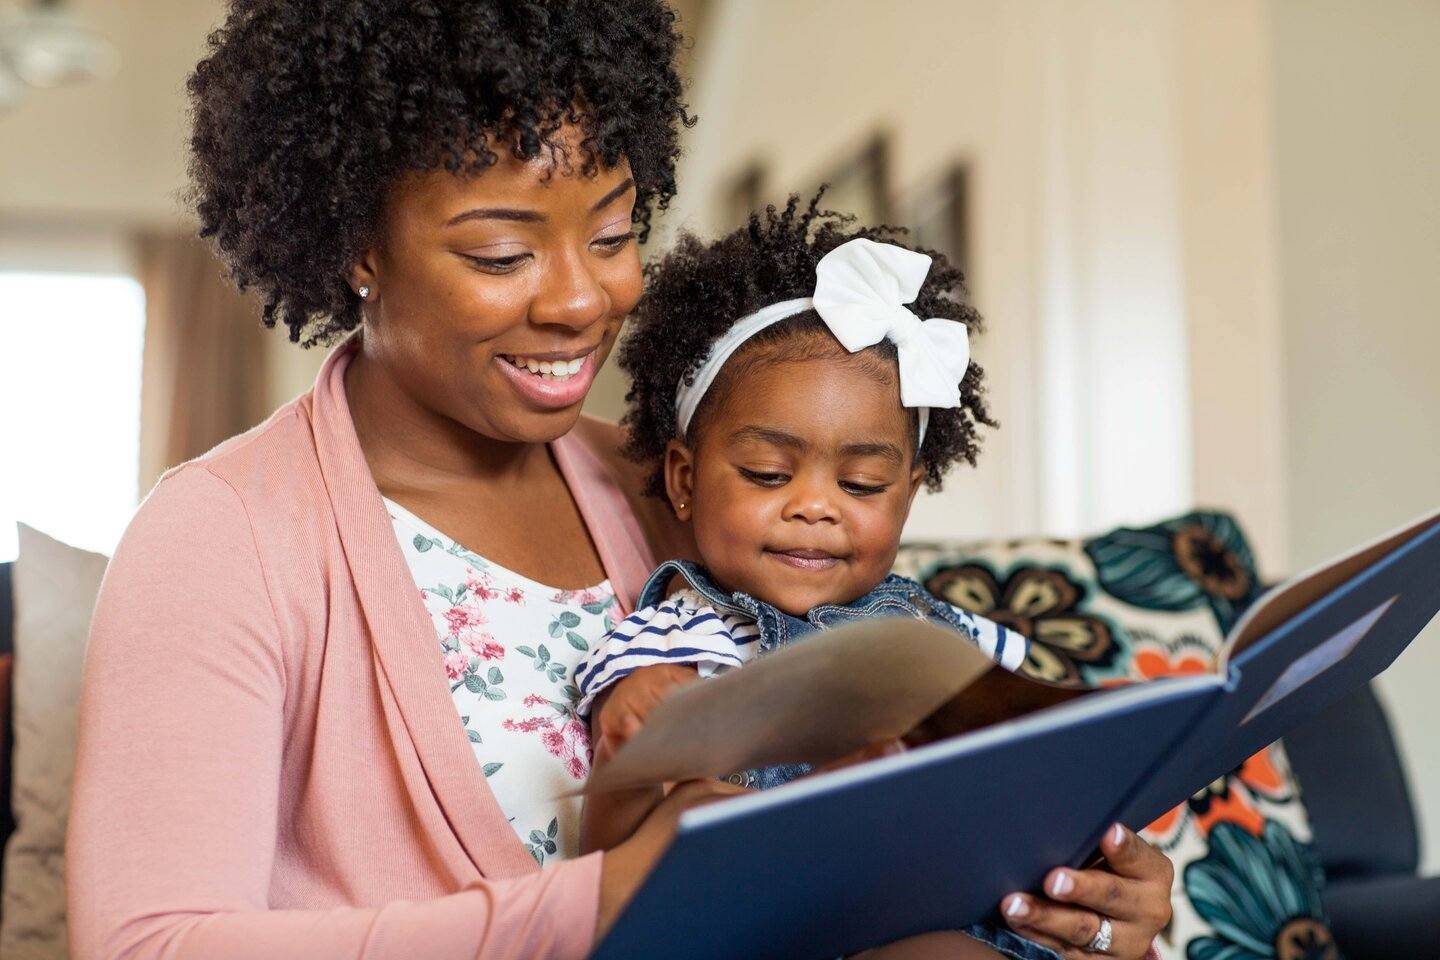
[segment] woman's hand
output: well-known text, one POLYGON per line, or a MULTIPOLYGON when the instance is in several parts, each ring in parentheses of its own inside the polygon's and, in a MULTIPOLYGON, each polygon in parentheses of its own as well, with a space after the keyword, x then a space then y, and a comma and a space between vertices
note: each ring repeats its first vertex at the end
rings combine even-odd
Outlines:
POLYGON ((748 792, 743 788, 718 780, 707 779, 688 781, 677 786, 651 811, 629 839, 604 854, 596 935, 597 943, 604 937, 673 838, 681 814, 688 809, 748 792))
POLYGON ((1106 955, 1133 960, 1144 957, 1156 935, 1168 925, 1171 917, 1170 899, 1174 868, 1167 857, 1124 826, 1117 824, 1106 833, 1100 848, 1108 867, 1083 870, 1056 868, 1045 879, 1046 898, 1017 892, 1002 899, 1001 911, 1010 927, 1020 935, 1054 949, 1064 957, 1076 960, 1093 960, 1098 954, 1085 950, 1100 929, 1102 919, 1110 920, 1112 937, 1106 955))

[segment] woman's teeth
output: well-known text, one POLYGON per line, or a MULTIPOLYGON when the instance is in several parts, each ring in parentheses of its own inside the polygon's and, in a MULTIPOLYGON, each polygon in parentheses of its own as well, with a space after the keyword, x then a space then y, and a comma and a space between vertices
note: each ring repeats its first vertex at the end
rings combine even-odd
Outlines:
POLYGON ((554 380, 566 380, 578 373, 584 365, 585 358, 552 361, 514 356, 505 356, 502 358, 517 368, 525 370, 534 375, 554 380))

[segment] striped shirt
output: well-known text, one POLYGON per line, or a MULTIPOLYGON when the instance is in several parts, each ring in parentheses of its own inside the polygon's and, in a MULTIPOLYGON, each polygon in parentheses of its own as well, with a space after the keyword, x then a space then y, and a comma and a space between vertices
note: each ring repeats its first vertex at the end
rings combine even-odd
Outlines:
MULTIPOLYGON (((661 603, 635 611, 595 645, 573 675, 582 696, 576 710, 586 717, 596 696, 640 667, 664 664, 693 665, 703 679, 744 665, 757 655, 761 631, 754 620, 743 615, 718 611, 692 589, 683 589, 661 603)), ((1021 666, 1029 648, 1025 637, 985 618, 952 606, 981 650, 1005 668, 1014 671, 1021 666)))

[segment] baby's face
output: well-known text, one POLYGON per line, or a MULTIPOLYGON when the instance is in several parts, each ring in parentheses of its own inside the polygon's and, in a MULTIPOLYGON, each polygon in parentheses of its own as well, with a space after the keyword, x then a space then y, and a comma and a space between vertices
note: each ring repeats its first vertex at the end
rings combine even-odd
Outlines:
POLYGON ((883 364, 847 356, 761 365, 730 386, 721 405, 709 415, 694 450, 673 443, 667 462, 668 493, 682 519, 692 519, 700 556, 716 581, 729 590, 745 592, 798 617, 823 603, 848 603, 866 594, 888 574, 897 553, 902 528, 921 477, 913 462, 911 414, 900 406, 898 380, 891 370, 887 383, 883 364))

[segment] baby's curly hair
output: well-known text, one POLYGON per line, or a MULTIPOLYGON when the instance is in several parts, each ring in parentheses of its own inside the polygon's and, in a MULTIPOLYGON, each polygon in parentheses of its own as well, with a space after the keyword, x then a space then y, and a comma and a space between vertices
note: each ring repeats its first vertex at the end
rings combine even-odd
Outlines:
POLYGON ((287 325, 291 340, 308 346, 331 341, 360 323, 359 301, 345 280, 348 269, 374 237, 385 192, 406 171, 435 169, 479 173, 496 162, 493 143, 507 144, 517 159, 528 160, 559 146, 555 135, 566 122, 578 125, 583 139, 575 166, 583 176, 628 159, 638 192, 633 218, 643 241, 654 208, 663 209, 674 195, 679 123, 690 124, 674 59, 680 42, 674 11, 662 0, 257 0, 232 0, 228 19, 209 39, 208 50, 188 82, 194 113, 191 172, 201 235, 212 240, 239 286, 262 291, 266 326, 287 325))
MULTIPOLYGON (((795 194, 781 210, 773 206, 751 216, 747 225, 710 244, 686 233, 667 256, 646 266, 647 287, 618 351, 618 363, 632 378, 623 423, 629 432, 625 452, 638 462, 655 465, 645 492, 664 497, 663 455, 669 440, 679 437, 675 400, 682 378, 690 383, 712 344, 738 320, 768 305, 813 294, 818 260, 841 244, 860 237, 917 249, 904 242, 903 229, 860 226, 854 217, 819 209, 823 190, 806 204, 795 194)), ((961 405, 953 409, 932 409, 918 459, 927 488, 938 490, 949 468, 962 459, 973 466, 980 448, 979 425, 996 427, 984 401, 983 370, 972 361, 960 384, 961 405)), ((694 435, 739 376, 754 363, 828 356, 833 340, 815 311, 806 311, 763 330, 732 356, 696 411, 689 432, 694 435)), ((967 302, 963 274, 938 252, 923 249, 934 261, 911 310, 923 318, 940 317, 964 322, 972 334, 981 331, 984 321, 967 302)), ((861 352, 894 364, 897 353, 888 339, 861 352)))

